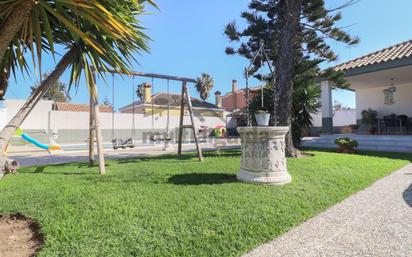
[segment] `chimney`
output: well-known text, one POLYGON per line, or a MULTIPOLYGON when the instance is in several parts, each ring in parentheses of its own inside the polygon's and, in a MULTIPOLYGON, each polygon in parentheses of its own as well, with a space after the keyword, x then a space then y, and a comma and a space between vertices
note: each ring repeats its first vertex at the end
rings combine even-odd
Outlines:
POLYGON ((232 80, 232 86, 233 102, 233 110, 237 110, 238 109, 237 102, 237 92, 236 94, 237 88, 237 80, 232 80))
POLYGON ((232 80, 232 91, 233 93, 237 91, 237 80, 232 80))
POLYGON ((147 103, 152 101, 152 87, 150 83, 145 83, 144 87, 143 87, 144 89, 143 96, 143 100, 146 104, 147 103))
POLYGON ((215 104, 218 108, 222 108, 222 98, 221 93, 220 91, 216 91, 215 94, 215 104))

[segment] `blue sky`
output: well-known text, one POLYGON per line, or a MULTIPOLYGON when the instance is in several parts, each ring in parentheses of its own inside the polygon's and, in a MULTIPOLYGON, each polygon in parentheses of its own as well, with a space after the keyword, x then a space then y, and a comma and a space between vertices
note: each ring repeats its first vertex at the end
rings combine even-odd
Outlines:
MULTIPOLYGON (((238 79, 240 88, 244 86, 242 72, 247 65, 247 61, 240 57, 227 56, 224 52, 225 48, 229 43, 223 33, 224 26, 229 22, 235 19, 242 25, 239 15, 247 6, 249 0, 214 0, 204 1, 182 0, 177 1, 163 0, 156 0, 161 9, 143 17, 143 23, 153 41, 150 45, 151 52, 138 57, 139 63, 134 66, 135 70, 141 71, 197 78, 202 72, 209 73, 215 80, 215 87, 213 91, 229 92, 231 79, 238 79)), ((405 40, 412 39, 412 31, 410 27, 410 10, 412 10, 412 1, 408 0, 362 0, 355 5, 343 10, 343 19, 339 25, 348 26, 347 31, 360 37, 361 41, 358 46, 349 48, 341 44, 331 43, 332 47, 339 55, 338 63, 346 61, 405 40)), ((12 80, 6 98, 12 99, 29 97, 30 87, 36 82, 36 77, 26 78, 18 74, 17 81, 12 80)), ((115 77, 116 91, 115 106, 117 108, 132 102, 132 79, 115 77)), ((354 93, 345 91, 334 92, 334 99, 348 106, 355 107, 354 93)), ((88 95, 83 82, 77 92, 71 91, 72 102, 79 103, 88 103, 88 95)), ((106 96, 111 97, 111 84, 107 85, 103 81, 99 81, 99 95, 101 100, 106 96)), ((166 81, 154 80, 154 92, 166 91, 166 81)), ((44 56, 44 71, 53 69, 55 64, 51 56, 44 56)), ((333 7, 341 4, 345 0, 326 0, 328 6, 333 7)), ((170 82, 171 91, 177 92, 179 88, 179 83, 170 82)), ((135 84, 149 80, 136 77, 135 84)), ((64 74, 62 81, 68 82, 68 74, 64 74)), ((192 94, 197 96, 192 85, 192 94)), ((334 65, 337 63, 329 63, 324 66, 334 65)), ((111 76, 106 80, 111 82, 111 76)))

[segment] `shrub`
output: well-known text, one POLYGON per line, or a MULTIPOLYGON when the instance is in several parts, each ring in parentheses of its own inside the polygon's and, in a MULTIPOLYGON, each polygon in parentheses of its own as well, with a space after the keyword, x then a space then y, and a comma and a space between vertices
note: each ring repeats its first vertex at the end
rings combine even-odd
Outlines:
POLYGON ((369 108, 365 110, 364 109, 361 113, 362 117, 362 122, 369 125, 371 127, 373 127, 377 122, 377 115, 378 115, 377 111, 370 108, 369 108))
POLYGON ((335 144, 339 146, 340 148, 347 149, 353 149, 357 147, 358 147, 359 144, 357 140, 353 140, 349 138, 345 137, 341 137, 343 138, 338 138, 335 140, 335 144))

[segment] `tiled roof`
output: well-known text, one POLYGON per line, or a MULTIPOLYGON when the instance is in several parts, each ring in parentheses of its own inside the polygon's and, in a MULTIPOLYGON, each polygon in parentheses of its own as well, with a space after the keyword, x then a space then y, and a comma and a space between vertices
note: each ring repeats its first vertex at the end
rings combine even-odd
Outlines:
MULTIPOLYGON (((84 112, 89 112, 89 105, 83 104, 76 104, 61 102, 55 102, 54 107, 55 105, 54 109, 60 111, 65 111, 84 112)), ((112 112, 112 108, 111 106, 101 105, 99 107, 100 112, 112 112)))
MULTIPOLYGON (((181 98, 181 94, 176 94, 170 93, 169 95, 166 93, 158 93, 152 96, 154 105, 163 106, 167 106, 169 101, 171 107, 180 107, 181 98)), ((217 109, 221 109, 215 105, 208 102, 203 101, 199 99, 191 97, 192 105, 195 108, 204 108, 217 109)), ((136 101, 134 104, 135 107, 138 107, 140 105, 145 104, 141 101, 136 101)), ((133 107, 133 103, 120 108, 120 110, 121 110, 133 107)), ((151 103, 152 102, 148 103, 145 103, 150 105, 151 103)))
POLYGON ((337 71, 345 71, 350 69, 362 67, 374 64, 377 64, 396 60, 405 58, 412 57, 412 39, 383 49, 361 57, 355 59, 338 65, 333 68, 337 71))

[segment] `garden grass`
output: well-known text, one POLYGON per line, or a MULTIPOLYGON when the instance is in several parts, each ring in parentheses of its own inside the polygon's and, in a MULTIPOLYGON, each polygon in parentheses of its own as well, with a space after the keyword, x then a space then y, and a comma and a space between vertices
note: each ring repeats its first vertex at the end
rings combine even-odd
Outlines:
POLYGON ((208 153, 203 163, 199 163, 194 155, 185 155, 180 159, 170 156, 107 161, 107 176, 99 177, 97 167, 90 167, 85 163, 77 163, 40 167, 21 168, 19 176, 7 175, 0 183, 0 215, 19 213, 39 221, 46 243, 38 256, 238 256, 272 239, 374 182, 409 163, 411 155, 367 152, 357 155, 349 155, 318 151, 309 151, 315 156, 288 160, 288 167, 294 181, 290 184, 278 187, 247 184, 237 182, 235 177, 240 165, 239 151, 225 151, 220 154, 208 153))

